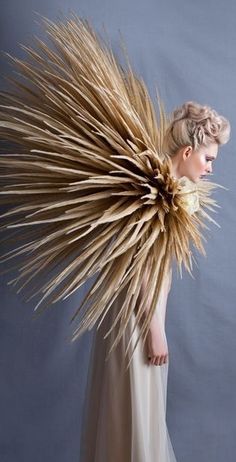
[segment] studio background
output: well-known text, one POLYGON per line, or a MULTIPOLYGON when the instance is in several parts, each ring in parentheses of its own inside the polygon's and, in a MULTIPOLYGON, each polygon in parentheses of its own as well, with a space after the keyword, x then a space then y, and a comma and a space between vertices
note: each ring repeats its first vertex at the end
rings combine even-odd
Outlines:
MULTIPOLYGON (((212 180, 225 186, 228 190, 217 190, 215 197, 221 207, 215 217, 222 229, 208 223, 210 230, 205 232, 207 259, 195 252, 194 280, 184 271, 182 281, 175 272, 167 308, 166 327, 169 349, 169 365, 167 421, 171 439, 178 462, 235 462, 236 446, 235 434, 236 388, 236 370, 234 356, 236 350, 235 279, 236 250, 235 245, 235 115, 236 35, 235 28, 236 4, 232 1, 209 0, 194 2, 168 0, 146 1, 83 0, 73 1, 1 0, 0 31, 0 49, 23 59, 25 55, 18 43, 32 44, 32 33, 44 38, 36 12, 53 20, 60 18, 60 12, 68 15, 72 11, 90 20, 97 31, 101 32, 104 25, 115 51, 119 54, 118 44, 120 33, 125 41, 133 68, 145 81, 153 98, 157 84, 168 111, 188 100, 210 105, 231 121, 231 142, 220 147, 212 180)), ((88 286, 78 292, 64 303, 55 305, 36 320, 31 319, 35 302, 25 303, 20 295, 6 282, 12 278, 12 274, 1 277, 0 344, 0 462, 79 462, 79 446, 81 417, 92 333, 87 333, 78 341, 71 343, 68 339, 77 325, 68 323, 88 286)), ((5 57, 1 55, 1 75, 13 72, 5 57)), ((1 79, 1 89, 6 86, 1 79)))

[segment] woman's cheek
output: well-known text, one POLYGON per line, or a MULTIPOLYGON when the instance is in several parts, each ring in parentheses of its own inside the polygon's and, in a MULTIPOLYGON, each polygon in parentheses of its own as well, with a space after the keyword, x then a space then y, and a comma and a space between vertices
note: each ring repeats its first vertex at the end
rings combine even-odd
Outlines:
POLYGON ((204 157, 202 160, 201 158, 201 171, 204 172, 206 168, 206 162, 204 157))

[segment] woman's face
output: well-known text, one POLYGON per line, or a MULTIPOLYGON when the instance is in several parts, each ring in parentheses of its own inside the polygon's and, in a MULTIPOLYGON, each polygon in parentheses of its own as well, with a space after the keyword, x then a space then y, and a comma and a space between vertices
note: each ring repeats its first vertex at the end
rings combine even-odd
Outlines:
POLYGON ((181 165, 179 165, 181 172, 181 176, 186 176, 194 182, 198 182, 202 177, 212 172, 213 168, 212 167, 213 163, 217 156, 218 152, 218 143, 211 143, 206 147, 202 145, 199 149, 195 150, 190 146, 187 146, 183 149, 181 159, 181 165))

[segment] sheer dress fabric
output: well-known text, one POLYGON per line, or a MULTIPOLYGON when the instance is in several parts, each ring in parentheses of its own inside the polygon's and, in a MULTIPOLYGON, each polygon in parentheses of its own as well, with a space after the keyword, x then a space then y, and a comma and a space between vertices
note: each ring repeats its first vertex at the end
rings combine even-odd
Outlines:
MULTIPOLYGON (((81 445, 79 462, 176 462, 166 422, 166 409, 168 366, 168 362, 160 366, 150 365, 147 361, 147 352, 143 343, 138 343, 128 370, 125 367, 125 350, 130 337, 135 318, 134 314, 121 340, 106 361, 105 359, 113 339, 114 333, 110 335, 105 339, 103 338, 110 326, 125 295, 125 290, 119 295, 99 328, 94 334, 89 367, 82 422, 81 445)), ((165 312, 168 293, 170 288, 171 272, 163 287, 155 313, 159 318, 163 336, 165 334, 165 312)), ((132 338, 132 345, 137 337, 139 327, 136 327, 132 338)))

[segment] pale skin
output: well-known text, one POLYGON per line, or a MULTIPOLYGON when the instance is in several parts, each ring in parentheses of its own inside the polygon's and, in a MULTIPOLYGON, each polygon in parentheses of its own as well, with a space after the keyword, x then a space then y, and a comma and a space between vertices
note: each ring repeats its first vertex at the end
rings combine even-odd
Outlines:
MULTIPOLYGON (((190 145, 179 148, 171 158, 172 164, 172 173, 175 178, 181 178, 182 176, 186 176, 195 183, 205 176, 212 173, 212 164, 216 158, 218 153, 218 143, 211 143, 206 147, 202 145, 199 149, 195 150, 190 145)), ((147 360, 150 365, 161 365, 168 362, 168 348, 165 333, 163 329, 163 325, 158 317, 154 314, 151 321, 146 341, 147 360)), ((167 285, 162 303, 165 305, 162 309, 164 309, 164 324, 165 322, 165 318, 166 306, 171 283, 171 276, 168 287, 167 285)), ((147 275, 145 272, 143 279, 141 290, 141 297, 145 292, 146 282, 147 275)), ((147 303, 147 311, 148 309, 148 301, 147 303)))
MULTIPOLYGON (((169 276, 165 279, 160 296, 157 309, 154 314, 152 318, 146 340, 146 349, 147 357, 149 364, 156 365, 161 365, 167 362, 168 351, 165 333, 164 329, 166 309, 168 294, 170 290, 171 286, 172 273, 172 269, 170 267, 169 276)), ((141 299, 145 297, 146 292, 146 288, 148 277, 148 267, 146 267, 142 280, 138 302, 139 303, 141 299)), ((150 301, 150 296, 147 298, 144 316, 148 313, 148 309, 150 301)))

